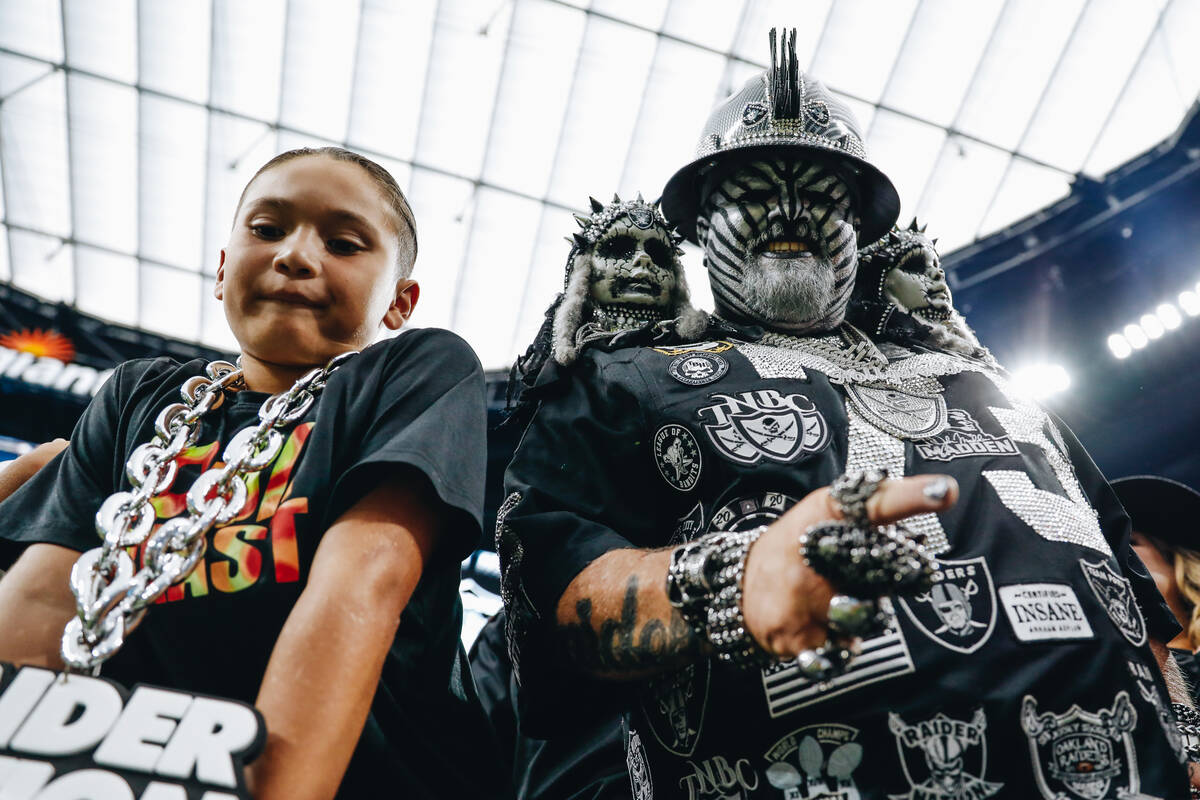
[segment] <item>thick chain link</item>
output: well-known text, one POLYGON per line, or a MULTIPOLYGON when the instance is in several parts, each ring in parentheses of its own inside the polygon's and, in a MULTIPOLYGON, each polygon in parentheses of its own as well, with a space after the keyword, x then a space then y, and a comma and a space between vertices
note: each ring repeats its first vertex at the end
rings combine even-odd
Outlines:
POLYGON ((279 429, 298 421, 307 412, 333 372, 356 353, 348 352, 301 376, 289 390, 269 397, 258 410, 259 424, 239 431, 223 450, 222 466, 204 471, 186 492, 187 514, 168 520, 154 531, 155 511, 150 499, 171 489, 178 470, 178 457, 198 440, 202 416, 222 405, 226 391, 243 387, 242 370, 226 361, 208 363, 205 374, 188 379, 180 389, 183 402, 170 404, 157 415, 153 440, 134 449, 127 462, 126 475, 133 489, 109 495, 96 514, 95 525, 103 545, 84 553, 71 569, 70 586, 76 600, 77 613, 65 627, 60 651, 69 669, 97 673, 101 664, 119 650, 127 636, 141 621, 147 609, 171 586, 189 576, 204 554, 209 530, 232 521, 242 512, 249 496, 245 478, 272 462, 285 441, 279 429), (125 548, 144 545, 142 566, 139 570, 125 548))

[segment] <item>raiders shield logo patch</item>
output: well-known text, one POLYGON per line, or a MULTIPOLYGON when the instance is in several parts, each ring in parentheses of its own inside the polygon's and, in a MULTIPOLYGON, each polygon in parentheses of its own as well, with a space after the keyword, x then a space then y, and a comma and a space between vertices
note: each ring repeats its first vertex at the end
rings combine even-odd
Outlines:
POLYGON ((981 800, 998 794, 1004 784, 983 779, 987 769, 986 717, 982 709, 976 711, 969 722, 951 718, 940 712, 930 719, 912 724, 906 723, 897 713, 888 712, 888 725, 895 738, 904 774, 912 788, 902 795, 888 795, 893 800, 930 800, 936 798, 981 800))
POLYGON ((754 464, 765 458, 779 463, 791 463, 804 454, 821 451, 830 441, 828 424, 811 400, 799 393, 784 395, 773 389, 741 392, 737 395, 713 394, 711 404, 696 411, 702 419, 709 415, 714 421, 703 425, 711 442, 721 454, 739 463, 754 464))
POLYGON ((644 230, 648 229, 652 226, 654 221, 652 212, 650 207, 634 205, 627 209, 626 214, 636 227, 644 230))
POLYGON ((1112 797, 1138 797, 1140 786, 1135 750, 1131 735, 1137 723, 1137 714, 1127 692, 1120 691, 1111 707, 1094 712, 1084 711, 1074 704, 1066 713, 1038 712, 1038 700, 1027 694, 1022 700, 1021 725, 1028 739, 1037 787, 1045 800, 1061 800, 1065 798, 1082 798, 1090 800, 1112 797))
POLYGON ((1139 647, 1145 643, 1147 637, 1146 626, 1133 594, 1132 586, 1129 580, 1114 570, 1109 559, 1092 563, 1080 558, 1080 565, 1089 586, 1117 628, 1131 644, 1139 647))
POLYGON ((764 755, 769 765, 766 770, 766 779, 771 786, 784 792, 783 797, 798 800, 826 800, 830 798, 860 798, 853 774, 863 761, 863 746, 858 742, 859 730, 843 724, 831 723, 806 726, 790 733, 775 743, 764 755))
POLYGON ((765 104, 758 102, 750 102, 744 107, 742 115, 742 124, 747 127, 752 127, 757 125, 767 118, 768 112, 765 104))
POLYGON ((706 661, 691 664, 677 671, 659 676, 651 680, 642 699, 643 716, 660 745, 676 756, 691 757, 702 729, 707 702, 711 672, 710 662, 706 661))
POLYGON ((728 362, 719 355, 708 353, 687 353, 676 357, 668 367, 668 373, 676 380, 686 385, 697 386, 712 383, 720 379, 728 372, 729 366, 728 362))
POLYGON ((700 477, 702 464, 702 456, 696 439, 686 427, 676 424, 666 424, 657 431, 653 439, 653 452, 657 468, 665 481, 674 488, 683 492, 689 491, 695 487, 700 477))
POLYGON ((974 653, 989 639, 995 627, 997 612, 995 589, 990 572, 983 556, 967 560, 938 560, 939 569, 934 573, 934 582, 930 591, 913 597, 900 597, 899 601, 909 618, 920 631, 943 647, 961 653, 974 653))
POLYGON ((947 406, 942 395, 923 395, 903 392, 891 387, 847 384, 845 388, 848 399, 855 409, 873 426, 893 436, 903 439, 921 439, 941 433, 947 426, 947 406))

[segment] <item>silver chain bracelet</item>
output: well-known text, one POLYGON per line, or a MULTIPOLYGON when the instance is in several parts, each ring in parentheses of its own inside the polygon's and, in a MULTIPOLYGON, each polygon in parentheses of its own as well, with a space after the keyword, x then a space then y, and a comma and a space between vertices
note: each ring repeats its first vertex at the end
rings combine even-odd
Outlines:
POLYGON ((96 528, 103 545, 83 553, 72 568, 69 584, 76 599, 76 615, 66 624, 60 650, 68 669, 97 673, 101 664, 119 650, 128 634, 138 626, 148 608, 172 585, 188 577, 204 555, 209 530, 232 521, 241 513, 249 496, 244 477, 268 465, 284 443, 279 429, 298 421, 307 412, 333 372, 357 352, 347 352, 301 376, 289 390, 267 398, 258 411, 259 424, 239 431, 222 452, 223 466, 204 471, 186 493, 187 514, 170 519, 154 530, 156 514, 150 500, 172 488, 178 469, 178 457, 198 440, 201 417, 223 404, 226 391, 244 387, 242 369, 222 360, 209 363, 204 374, 189 378, 180 389, 183 402, 170 404, 156 416, 154 439, 135 448, 126 463, 126 476, 134 490, 114 493, 105 500, 96 515, 96 528), (144 545, 143 566, 138 570, 126 549, 144 545))

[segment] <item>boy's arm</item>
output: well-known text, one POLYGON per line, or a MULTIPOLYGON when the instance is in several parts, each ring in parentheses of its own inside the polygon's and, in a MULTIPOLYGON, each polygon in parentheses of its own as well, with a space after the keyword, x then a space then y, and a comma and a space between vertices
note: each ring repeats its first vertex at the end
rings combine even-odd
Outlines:
POLYGON ((265 750, 247 769, 247 783, 252 795, 260 800, 334 797, 361 733, 402 613, 431 555, 444 508, 423 476, 413 470, 404 470, 381 483, 334 522, 319 545, 306 586, 277 639, 255 704, 265 717, 268 736, 265 750))
POLYGON ((0 657, 0 661, 40 666, 60 670, 64 668, 59 652, 64 627, 75 613, 75 600, 69 588, 70 570, 80 554, 68 548, 47 543, 29 545, 0 582, 0 657))
POLYGON ((6 499, 55 456, 68 446, 68 441, 58 438, 40 445, 10 462, 0 472, 0 501, 6 499))

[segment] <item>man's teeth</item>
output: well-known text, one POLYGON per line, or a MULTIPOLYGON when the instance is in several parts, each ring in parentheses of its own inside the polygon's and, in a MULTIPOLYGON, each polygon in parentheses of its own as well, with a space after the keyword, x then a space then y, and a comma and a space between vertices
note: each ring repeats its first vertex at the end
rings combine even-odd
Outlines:
POLYGON ((777 253, 794 252, 807 252, 808 248, 804 243, 796 241, 776 241, 768 242, 766 249, 769 252, 777 253))

